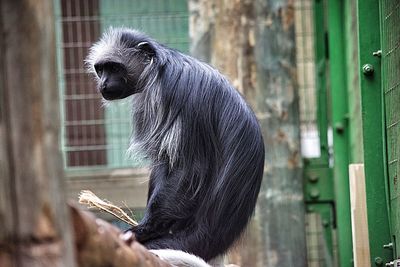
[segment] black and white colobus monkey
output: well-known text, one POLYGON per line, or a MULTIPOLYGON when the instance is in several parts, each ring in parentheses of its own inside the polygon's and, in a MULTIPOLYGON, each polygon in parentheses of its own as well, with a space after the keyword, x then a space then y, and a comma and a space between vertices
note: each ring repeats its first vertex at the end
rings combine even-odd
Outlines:
POLYGON ((158 43, 140 32, 125 28, 109 29, 91 48, 87 60, 90 71, 95 74, 101 94, 107 100, 121 99, 133 95, 133 114, 135 132, 130 150, 140 149, 152 162, 147 206, 144 217, 137 227, 132 228, 137 240, 150 249, 172 249, 185 251, 201 257, 207 261, 225 252, 241 234, 253 213, 262 178, 264 162, 264 146, 260 128, 255 115, 240 95, 217 70, 191 57, 158 43))

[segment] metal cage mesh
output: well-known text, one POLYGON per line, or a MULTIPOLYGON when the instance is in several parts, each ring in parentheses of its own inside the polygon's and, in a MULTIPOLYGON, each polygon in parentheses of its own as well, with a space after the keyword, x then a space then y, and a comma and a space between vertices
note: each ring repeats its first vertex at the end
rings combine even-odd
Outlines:
POLYGON ((396 243, 396 247, 400 247, 400 190, 398 184, 400 173, 400 83, 400 2, 395 0, 385 0, 381 2, 382 36, 382 76, 384 96, 386 121, 387 155, 389 182, 392 223, 396 243))
POLYGON ((62 149, 64 153, 64 161, 66 169, 98 167, 105 168, 121 168, 141 165, 141 159, 129 159, 125 152, 129 144, 129 139, 132 129, 131 120, 130 103, 129 99, 115 103, 107 107, 102 107, 101 98, 97 92, 93 82, 86 72, 84 66, 84 60, 92 43, 96 41, 107 28, 120 26, 131 27, 147 33, 161 42, 184 52, 188 52, 189 46, 187 0, 182 0, 55 0, 56 27, 59 83, 63 125, 62 134, 62 149))
POLYGON ((299 93, 300 121, 302 145, 302 153, 304 157, 311 158, 316 158, 320 156, 319 137, 317 118, 317 104, 315 78, 314 30, 313 17, 313 8, 311 0, 299 0, 295 2, 295 21, 297 74, 299 93))
POLYGON ((333 266, 332 261, 324 235, 324 227, 319 213, 307 213, 306 218, 306 231, 307 253, 307 267, 329 267, 333 266))
MULTIPOLYGON (((299 94, 300 122, 301 131, 302 153, 303 157, 308 158, 318 158, 321 156, 320 145, 320 134, 318 128, 317 101, 315 45, 313 2, 312 0, 299 0, 295 2, 295 27, 296 39, 297 71, 299 94)), ((313 212, 306 214, 306 226, 307 266, 313 267, 332 266, 332 258, 328 252, 328 247, 325 238, 324 232, 325 230, 319 213, 313 212)))

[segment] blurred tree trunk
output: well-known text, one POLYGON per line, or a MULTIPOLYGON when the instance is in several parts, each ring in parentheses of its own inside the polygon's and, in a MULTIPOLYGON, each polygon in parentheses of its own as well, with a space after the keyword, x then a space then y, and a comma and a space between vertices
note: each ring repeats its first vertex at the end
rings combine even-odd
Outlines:
POLYGON ((0 173, 0 266, 5 267, 14 266, 45 267, 66 266, 75 267, 69 219, 63 195, 63 170, 59 142, 59 113, 58 92, 56 84, 56 71, 53 0, 34 1, 30 0, 1 0, 0 6, 0 173))
POLYGON ((192 42, 191 51, 193 55, 212 64, 228 77, 234 86, 242 93, 253 108, 262 126, 266 151, 266 157, 264 178, 256 210, 256 214, 245 235, 231 254, 230 261, 243 266, 306 266, 305 217, 302 184, 302 161, 300 151, 300 131, 295 52, 294 11, 294 0, 244 0, 224 1, 190 0, 189 4, 190 14, 190 29, 192 42))

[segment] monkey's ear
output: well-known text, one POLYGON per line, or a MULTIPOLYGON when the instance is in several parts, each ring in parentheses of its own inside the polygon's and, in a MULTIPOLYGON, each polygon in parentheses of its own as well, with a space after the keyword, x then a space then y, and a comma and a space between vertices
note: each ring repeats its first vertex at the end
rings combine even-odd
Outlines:
POLYGON ((135 46, 137 47, 137 48, 144 52, 148 55, 150 56, 154 56, 155 55, 155 51, 151 44, 147 42, 141 42, 135 46))

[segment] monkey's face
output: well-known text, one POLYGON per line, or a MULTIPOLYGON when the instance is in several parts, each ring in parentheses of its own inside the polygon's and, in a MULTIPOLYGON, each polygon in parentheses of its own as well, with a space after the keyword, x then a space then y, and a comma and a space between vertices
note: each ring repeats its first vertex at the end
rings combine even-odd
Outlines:
POLYGON ((99 88, 98 88, 102 95, 106 100, 110 100, 121 99, 127 97, 135 92, 135 86, 133 82, 128 79, 128 72, 124 65, 117 62, 107 61, 95 63, 94 67, 99 80, 98 83, 99 88))
POLYGON ((143 58, 144 56, 140 54, 136 54, 129 62, 130 64, 129 69, 122 63, 109 60, 97 62, 94 66, 95 71, 98 78, 98 88, 102 95, 106 100, 110 100, 121 99, 129 96, 135 93, 140 92, 140 88, 137 87, 138 81, 140 76, 144 70, 146 66, 148 61, 143 58))
POLYGON ((101 39, 90 48, 90 52, 86 60, 89 72, 95 75, 98 85, 98 89, 106 100, 112 100, 125 98, 133 94, 141 92, 143 86, 140 85, 141 76, 147 67, 154 62, 155 50, 150 40, 141 33, 127 29, 111 29, 105 33, 101 39))

